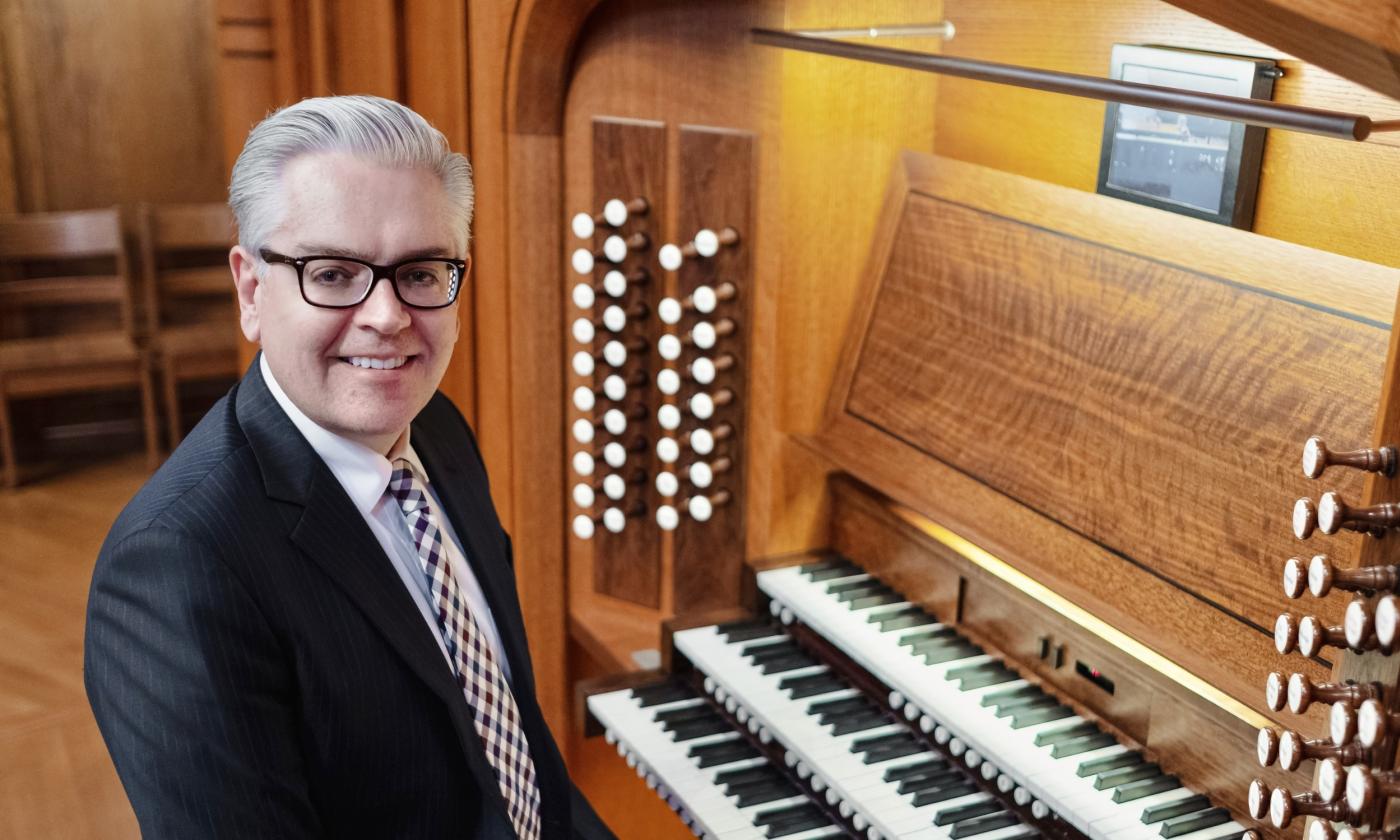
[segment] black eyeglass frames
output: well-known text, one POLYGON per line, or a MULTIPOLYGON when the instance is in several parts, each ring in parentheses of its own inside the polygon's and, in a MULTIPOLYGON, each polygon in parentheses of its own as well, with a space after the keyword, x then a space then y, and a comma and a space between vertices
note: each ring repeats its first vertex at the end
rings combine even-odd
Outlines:
POLYGON ((420 309, 437 309, 452 305, 458 296, 466 274, 466 260, 439 258, 416 258, 389 265, 379 265, 355 258, 329 255, 291 257, 263 248, 259 253, 265 263, 290 265, 297 270, 301 295, 308 304, 322 308, 341 309, 357 306, 368 298, 376 282, 383 277, 389 279, 397 298, 405 305, 420 309))

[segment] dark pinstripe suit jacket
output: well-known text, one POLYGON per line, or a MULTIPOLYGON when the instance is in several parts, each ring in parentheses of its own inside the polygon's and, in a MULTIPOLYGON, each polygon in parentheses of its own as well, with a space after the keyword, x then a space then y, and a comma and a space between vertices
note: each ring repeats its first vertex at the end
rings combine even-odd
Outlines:
MULTIPOLYGON (((513 836, 468 708, 436 641, 372 533, 331 473, 273 399, 255 363, 238 386, 216 405, 121 514, 100 552, 90 592, 85 647, 85 684, 98 723, 146 838, 453 838, 513 836)), ((483 588, 501 636, 542 790, 545 837, 611 837, 570 781, 537 704, 507 536, 495 514, 482 461, 466 421, 439 393, 413 422, 412 440, 483 588)))

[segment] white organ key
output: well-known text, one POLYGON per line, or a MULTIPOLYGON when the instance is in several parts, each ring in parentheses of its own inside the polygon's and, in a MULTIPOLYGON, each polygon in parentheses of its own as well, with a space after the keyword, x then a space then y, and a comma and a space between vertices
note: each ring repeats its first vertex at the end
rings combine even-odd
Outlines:
POLYGON ((578 248, 572 253, 571 260, 571 266, 575 273, 582 275, 588 275, 592 273, 595 263, 593 254, 588 248, 578 248))
POLYGON ((603 326, 608 330, 615 333, 620 332, 627 326, 627 317, 626 313, 621 306, 615 305, 610 305, 604 311, 602 319, 603 326))
POLYGON ((628 354, 626 346, 622 342, 615 340, 611 340, 605 344, 603 351, 603 359, 610 367, 621 367, 625 365, 627 360, 628 354))
POLYGON ((678 429, 681 423, 681 412, 675 405, 665 404, 658 408, 657 416, 659 425, 663 430, 672 431, 678 429))
POLYGON ((596 331, 591 320, 581 317, 572 322, 571 333, 575 341, 581 344, 590 344, 595 339, 596 331))
POLYGON ((678 393, 680 389, 680 377, 677 371, 667 368, 660 371, 657 375, 657 388, 663 395, 672 396, 678 393))
POLYGON ((680 322, 682 315, 682 307, 680 302, 674 298, 668 297, 663 299, 659 302, 657 311, 659 319, 665 324, 670 325, 675 325, 680 322))
POLYGON ((667 334, 660 337, 657 342, 658 352, 662 359, 668 361, 675 361, 680 358, 682 350, 682 345, 680 339, 676 336, 672 334, 667 334))
POLYGON ((594 505, 596 498, 593 488, 588 483, 579 483, 574 486, 572 493, 573 500, 576 506, 585 509, 590 508, 594 505))
POLYGON ((606 294, 614 298, 620 298, 624 296, 626 292, 628 284, 627 277, 619 270, 614 269, 607 272, 604 277, 603 284, 603 289, 606 294))
POLYGON ((580 309, 591 309, 595 302, 596 296, 593 288, 589 283, 577 283, 572 290, 572 300, 575 306, 580 309))
POLYGON ((673 497, 679 492, 679 483, 674 472, 666 471, 662 471, 657 474, 655 481, 655 487, 659 495, 666 497, 673 497))
POLYGON ((574 421, 571 428, 572 436, 576 442, 583 444, 591 443, 595 436, 595 427, 593 423, 586 418, 579 418, 574 421))
POLYGON ((605 477, 603 481, 602 488, 605 496, 611 500, 618 501, 624 497, 626 492, 626 482, 620 474, 613 473, 605 477))
POLYGON ((572 368, 575 373, 580 376, 591 376, 595 369, 595 361, 593 355, 586 351, 577 351, 572 358, 572 368))
POLYGON ((656 453, 659 460, 666 464, 673 464, 679 459, 679 447, 675 438, 671 437, 661 437, 656 444, 656 453))
POLYGON ((588 412, 593 410, 596 404, 596 396, 593 390, 586 386, 581 385, 575 388, 573 392, 573 404, 579 411, 588 412))
POLYGON ((579 451, 573 455, 571 464, 575 473, 581 476, 586 477, 591 476, 595 469, 595 462, 593 457, 590 453, 583 451, 579 451))

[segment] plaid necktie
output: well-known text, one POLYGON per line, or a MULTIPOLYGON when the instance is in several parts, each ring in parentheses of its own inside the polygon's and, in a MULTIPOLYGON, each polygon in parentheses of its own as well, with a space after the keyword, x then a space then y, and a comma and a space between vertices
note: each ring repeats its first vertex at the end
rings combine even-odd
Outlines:
POLYGON ((515 699, 449 568, 440 530, 431 509, 426 492, 406 459, 397 459, 387 489, 401 507, 414 538, 420 560, 437 609, 437 620, 460 685, 474 716, 474 726, 485 747, 486 756, 493 769, 515 831, 521 840, 537 840, 540 835, 540 794, 526 736, 515 699))

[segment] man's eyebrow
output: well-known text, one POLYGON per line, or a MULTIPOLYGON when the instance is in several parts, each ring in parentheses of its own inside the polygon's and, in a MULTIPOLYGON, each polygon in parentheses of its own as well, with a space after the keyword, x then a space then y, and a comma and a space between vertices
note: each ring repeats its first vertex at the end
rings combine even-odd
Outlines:
MULTIPOLYGON (((353 258, 367 262, 374 262, 368 254, 351 249, 330 245, 308 244, 298 245, 298 253, 308 255, 343 257, 353 258)), ((452 249, 439 246, 407 251, 391 262, 396 263, 410 260, 428 258, 440 258, 452 256, 452 249)))

